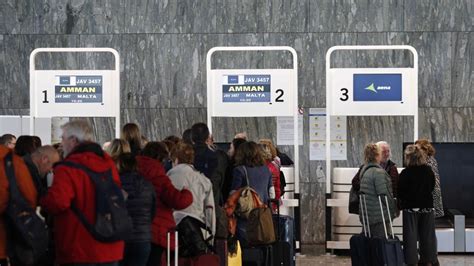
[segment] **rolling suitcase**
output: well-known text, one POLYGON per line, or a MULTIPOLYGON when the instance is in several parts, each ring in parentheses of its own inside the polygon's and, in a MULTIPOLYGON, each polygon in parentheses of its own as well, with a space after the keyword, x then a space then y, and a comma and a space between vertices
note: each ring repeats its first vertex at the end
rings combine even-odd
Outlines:
POLYGON ((272 201, 277 203, 277 214, 273 216, 274 227, 276 228, 276 241, 273 245, 273 259, 274 265, 283 266, 295 266, 294 238, 294 221, 292 217, 284 215, 280 215, 279 210, 279 201, 277 200, 272 201))
POLYGON ((387 233, 387 229, 384 216, 381 195, 379 195, 378 198, 381 211, 382 215, 382 220, 384 227, 385 234, 385 238, 375 237, 370 240, 371 257, 373 260, 373 265, 401 266, 404 265, 404 257, 402 249, 400 240, 394 235, 393 228, 387 196, 384 194, 391 231, 391 236, 387 233))
POLYGON ((350 239, 350 248, 351 262, 353 266, 367 266, 372 265, 369 259, 370 257, 370 251, 369 247, 370 243, 370 230, 369 226, 365 196, 362 192, 359 196, 359 202, 360 212, 362 216, 362 220, 363 232, 357 235, 353 235, 350 239))
POLYGON ((174 231, 175 235, 175 245, 174 260, 171 259, 170 242, 170 232, 168 232, 167 237, 167 248, 166 252, 162 258, 161 266, 162 265, 172 266, 170 265, 178 266, 219 266, 219 261, 220 261, 218 256, 210 253, 199 255, 195 257, 189 258, 182 258, 178 257, 179 250, 178 241, 178 231, 174 231))

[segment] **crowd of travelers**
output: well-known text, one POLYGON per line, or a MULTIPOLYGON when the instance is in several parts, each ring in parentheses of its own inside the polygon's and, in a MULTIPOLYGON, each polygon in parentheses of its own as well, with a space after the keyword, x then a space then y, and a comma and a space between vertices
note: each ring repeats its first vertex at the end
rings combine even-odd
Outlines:
MULTIPOLYGON (((212 242, 207 237, 221 234, 229 246, 229 252, 235 252, 236 245, 247 246, 246 219, 230 214, 228 205, 236 205, 231 196, 249 186, 260 201, 275 209, 282 194, 280 155, 286 163, 292 164, 291 160, 279 152, 270 139, 261 139, 258 143, 247 140, 245 133, 240 133, 232 140, 228 152, 218 149, 206 124, 197 123, 182 133, 182 137, 169 136, 160 141, 148 141, 137 124, 129 123, 123 126, 120 139, 115 139, 102 145, 95 142, 90 124, 83 120, 72 120, 62 126, 61 144, 43 145, 38 137, 3 135, 0 140, 0 266, 37 265, 102 265, 107 266, 126 265, 137 266, 146 265, 153 266, 162 265, 168 248, 174 251, 175 235, 169 232, 179 230, 180 253, 193 252, 192 248, 181 251, 181 245, 197 248, 205 242, 206 248, 212 248, 212 242), (24 209, 34 218, 38 215, 44 221, 49 241, 44 241, 42 246, 24 250, 19 237, 11 232, 26 225, 18 225, 11 215, 14 211, 11 205, 17 198, 26 203, 24 209), (15 180, 19 193, 13 193, 15 180), (233 231, 229 229, 232 223, 237 223, 233 231)), ((42 238, 40 232, 33 237, 42 238)))
POLYGON ((435 150, 429 141, 425 139, 420 139, 405 148, 404 153, 405 168, 399 173, 396 164, 390 160, 391 154, 389 143, 383 141, 366 145, 364 151, 365 162, 354 177, 352 181, 352 191, 365 196, 362 205, 357 205, 355 210, 351 208, 351 202, 358 202, 356 197, 350 200, 349 209, 350 213, 358 213, 361 223, 368 220, 368 231, 372 237, 384 238, 393 235, 390 224, 392 220, 399 216, 401 210, 403 214, 403 246, 404 260, 407 265, 438 265, 437 250, 437 241, 435 231, 435 218, 444 216, 441 195, 439 174, 436 159, 434 158, 435 150), (365 209, 360 211, 360 206, 365 209))

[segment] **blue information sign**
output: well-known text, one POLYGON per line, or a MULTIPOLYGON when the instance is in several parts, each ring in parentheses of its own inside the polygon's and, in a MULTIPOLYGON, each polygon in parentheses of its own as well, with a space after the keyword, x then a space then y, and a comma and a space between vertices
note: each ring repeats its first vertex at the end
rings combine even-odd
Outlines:
POLYGON ((102 87, 102 76, 59 76, 59 84, 55 86, 55 103, 101 103, 103 94, 102 87))
POLYGON ((402 74, 353 74, 353 83, 354 101, 402 101, 402 74))
POLYGON ((270 75, 224 75, 224 81, 222 86, 223 92, 223 102, 271 102, 271 79, 270 75))

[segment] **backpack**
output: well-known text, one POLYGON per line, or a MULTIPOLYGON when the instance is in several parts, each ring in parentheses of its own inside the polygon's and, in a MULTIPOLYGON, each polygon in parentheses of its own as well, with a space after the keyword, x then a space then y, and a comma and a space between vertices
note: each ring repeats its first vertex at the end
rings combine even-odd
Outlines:
POLYGON ((88 231, 97 241, 104 242, 113 242, 127 239, 131 233, 133 228, 133 224, 131 218, 128 213, 124 196, 122 191, 113 181, 111 169, 103 172, 97 172, 93 171, 87 167, 70 161, 64 161, 58 164, 63 165, 84 171, 91 179, 95 185, 96 207, 96 219, 94 223, 90 223, 86 218, 82 211, 78 209, 75 203, 71 204, 71 208, 78 218, 88 231))
POLYGON ((240 196, 237 203, 237 207, 235 211, 235 212, 238 216, 243 218, 248 219, 250 213, 256 206, 254 200, 254 193, 258 198, 258 195, 256 191, 250 187, 247 171, 245 166, 243 166, 244 173, 246 178, 247 184, 244 188, 241 189, 240 196))
POLYGON ((8 240, 7 251, 10 258, 25 265, 33 265, 45 254, 48 248, 49 234, 47 226, 44 221, 29 204, 20 192, 17 184, 12 160, 13 156, 10 151, 4 159, 5 172, 9 182, 9 192, 10 190, 9 200, 5 215, 6 221, 8 240))

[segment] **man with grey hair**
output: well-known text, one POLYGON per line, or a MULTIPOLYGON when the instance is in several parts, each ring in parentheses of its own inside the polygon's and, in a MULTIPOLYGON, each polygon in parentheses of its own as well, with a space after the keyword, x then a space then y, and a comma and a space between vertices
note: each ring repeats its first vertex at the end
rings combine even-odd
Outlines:
MULTIPOLYGON (((89 224, 94 224, 96 217, 96 198, 94 182, 84 170, 65 164, 60 164, 54 168, 54 180, 45 197, 40 200, 41 205, 54 219, 56 255, 56 263, 60 265, 98 265, 117 266, 119 261, 123 258, 124 241, 106 242, 100 242, 87 230, 85 224, 80 221, 78 214, 82 214, 89 224), (77 211, 72 211, 73 204, 77 211)), ((112 179, 120 187, 119 176, 114 162, 109 155, 104 152, 99 144, 92 142, 92 130, 88 122, 81 120, 74 120, 62 126, 62 144, 65 157, 64 161, 83 166, 96 173, 112 172, 112 179)))
POLYGON ((399 179, 399 175, 396 164, 391 160, 391 152, 390 145, 385 141, 380 141, 375 144, 379 147, 381 154, 381 159, 380 166, 390 175, 392 183, 392 190, 394 198, 397 198, 398 183, 399 179))

